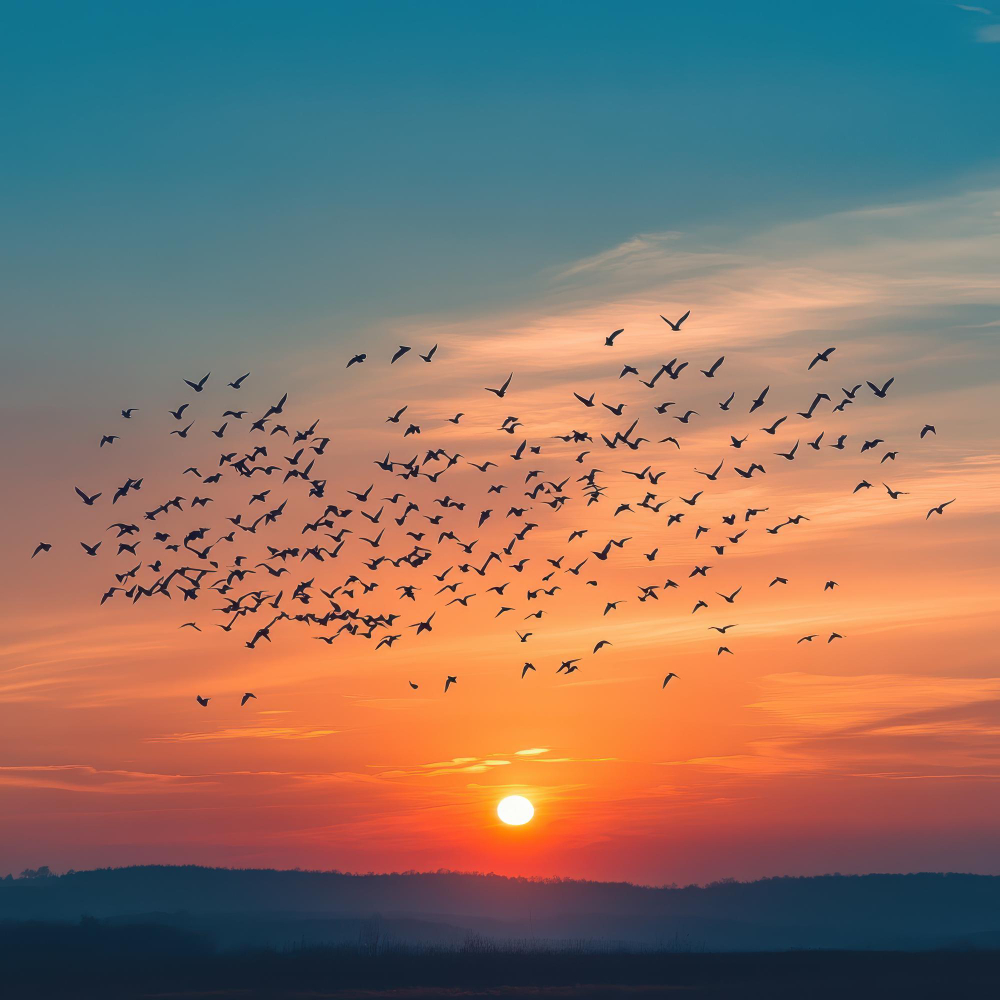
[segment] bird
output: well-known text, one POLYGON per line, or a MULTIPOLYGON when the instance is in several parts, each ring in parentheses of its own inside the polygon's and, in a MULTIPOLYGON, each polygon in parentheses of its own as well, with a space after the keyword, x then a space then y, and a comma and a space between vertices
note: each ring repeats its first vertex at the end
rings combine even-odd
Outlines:
POLYGON ((457 677, 453 675, 447 675, 446 680, 444 686, 444 692, 446 693, 451 685, 457 683, 457 677))
POLYGON ((251 692, 247 692, 242 695, 240 706, 244 707, 248 700, 252 699, 256 699, 256 695, 251 692))
POLYGON ((132 413, 137 412, 138 408, 133 407, 131 408, 123 409, 120 411, 123 418, 127 419, 131 418, 132 413))
POLYGON ((909 495, 904 491, 895 491, 883 482, 882 484, 885 488, 889 497, 894 500, 898 499, 902 495, 909 495))
POLYGON ((206 707, 211 699, 196 695, 196 700, 201 707, 206 707))
POLYGON ((492 392, 499 398, 504 398, 508 388, 512 379, 513 373, 511 373, 507 378, 499 389, 497 389, 486 387, 486 391, 492 392))
POLYGON ((677 674, 673 672, 669 672, 665 677, 663 681, 661 686, 661 690, 665 688, 671 679, 678 678, 677 674))
POLYGON ((529 662, 525 662, 522 668, 521 673, 521 679, 523 679, 529 670, 536 671, 535 666, 529 662))
POLYGON ((757 409, 763 405, 766 396, 770 388, 768 384, 752 402, 749 412, 752 413, 757 409))
POLYGON ((83 502, 86 506, 93 506, 95 502, 103 493, 99 492, 89 496, 78 487, 74 487, 75 491, 80 497, 83 502))
POLYGON ((716 372, 725 360, 725 356, 721 356, 706 370, 701 370, 702 374, 709 378, 713 378, 716 372))
POLYGON ((102 435, 100 442, 99 447, 103 448, 104 444, 113 444, 115 440, 119 440, 119 435, 102 435))
POLYGON ((885 398, 888 389, 894 381, 894 377, 889 379, 880 388, 869 380, 867 384, 877 398, 885 398))
POLYGON ((438 344, 436 342, 430 350, 429 350, 427 354, 420 354, 419 357, 426 363, 431 363, 436 352, 438 348, 438 344))
POLYGON ((230 387, 237 390, 241 388, 242 384, 249 376, 251 372, 248 372, 243 375, 239 377, 232 382, 228 383, 228 387, 230 387))
POLYGON ((411 347, 400 345, 391 358, 390 364, 393 364, 411 350, 411 347))
POLYGON ((614 346, 615 338, 623 332, 624 332, 624 328, 615 330, 615 331, 606 337, 604 342, 606 346, 614 346))
POLYGON ((41 552, 47 552, 51 550, 53 544, 45 542, 39 542, 33 552, 31 557, 32 559, 41 552))
POLYGON ((211 372, 209 372, 200 380, 196 382, 186 379, 183 380, 188 386, 198 393, 202 392, 211 372))
POLYGON ((408 683, 411 689, 416 690, 419 688, 419 685, 414 682, 410 681, 408 681, 408 683))
POLYGON ((934 433, 936 437, 936 429, 933 425, 929 424, 925 424, 921 430, 919 436, 921 440, 929 433, 934 433))
POLYGON ((367 359, 367 353, 360 353, 351 357, 347 363, 346 368, 349 368, 356 364, 364 363, 367 359))
POLYGON ((931 514, 938 513, 936 514, 943 515, 945 507, 955 502, 954 497, 953 499, 945 502, 935 507, 932 507, 927 513, 925 520, 930 518, 931 514))
POLYGON ((680 332, 681 326, 688 318, 692 310, 688 309, 675 323, 661 315, 660 318, 670 327, 673 332, 680 332))
POLYGON ((837 349, 835 347, 831 347, 821 352, 818 352, 808 365, 807 370, 811 370, 819 361, 828 362, 831 354, 837 349))

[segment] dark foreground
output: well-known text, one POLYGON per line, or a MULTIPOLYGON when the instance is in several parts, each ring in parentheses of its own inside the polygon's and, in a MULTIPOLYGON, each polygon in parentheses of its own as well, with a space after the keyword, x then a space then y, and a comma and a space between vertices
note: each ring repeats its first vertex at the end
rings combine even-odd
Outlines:
POLYGON ((112 928, 92 920, 76 924, 10 923, 0 926, 0 993, 9 998, 89 997, 114 998, 284 998, 296 1000, 459 997, 576 998, 679 996, 705 998, 798 998, 973 997, 1000 996, 1000 952, 989 950, 904 952, 850 951, 803 951, 756 953, 700 953, 641 950, 595 945, 559 947, 505 944, 475 938, 456 948, 423 948, 383 945, 216 951, 194 935, 170 927, 142 925, 112 928))

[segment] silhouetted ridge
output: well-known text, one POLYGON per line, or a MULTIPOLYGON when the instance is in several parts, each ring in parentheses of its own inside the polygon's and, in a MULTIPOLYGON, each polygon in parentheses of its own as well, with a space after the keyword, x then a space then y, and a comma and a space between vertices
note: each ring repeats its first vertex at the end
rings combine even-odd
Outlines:
MULTIPOLYGON (((747 949, 803 947, 896 948, 936 947, 974 941, 989 942, 1000 935, 1000 878, 956 873, 772 878, 744 883, 728 880, 703 886, 653 888, 631 884, 443 872, 358 875, 332 872, 207 868, 192 866, 143 866, 72 873, 57 877, 0 882, 0 919, 78 920, 82 914, 106 919, 180 913, 203 928, 207 917, 222 931, 240 926, 254 943, 286 943, 304 921, 358 921, 380 913, 399 940, 448 941, 473 931, 496 939, 599 940, 658 945, 679 935, 692 944, 708 948, 747 949), (259 932, 261 925, 278 926, 284 929, 270 940, 259 932)), ((341 940, 357 931, 340 929, 341 940)))

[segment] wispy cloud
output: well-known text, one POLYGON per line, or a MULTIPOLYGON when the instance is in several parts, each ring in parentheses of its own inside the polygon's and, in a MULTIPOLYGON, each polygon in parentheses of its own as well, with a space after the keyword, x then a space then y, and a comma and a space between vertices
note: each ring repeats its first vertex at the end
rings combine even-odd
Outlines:
POLYGON ((260 726, 247 726, 226 728, 212 731, 186 732, 149 737, 143 742, 152 743, 180 743, 251 739, 292 740, 312 740, 337 735, 342 730, 330 729, 317 729, 301 726, 292 727, 260 726))

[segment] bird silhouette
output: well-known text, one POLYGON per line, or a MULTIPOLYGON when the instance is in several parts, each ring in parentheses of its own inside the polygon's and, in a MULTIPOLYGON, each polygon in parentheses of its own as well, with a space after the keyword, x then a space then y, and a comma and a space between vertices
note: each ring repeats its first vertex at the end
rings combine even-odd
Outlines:
POLYGON ((499 398, 504 398, 508 388, 512 379, 513 373, 511 373, 507 378, 499 389, 497 389, 486 387, 486 391, 492 392, 499 398))
POLYGON ((945 502, 935 507, 932 507, 927 513, 925 520, 930 518, 931 514, 936 513, 943 516, 945 506, 946 507, 955 502, 954 497, 953 499, 945 502))
POLYGON ((661 315, 660 318, 670 327, 673 332, 680 332, 681 326, 688 318, 690 316, 691 310, 687 310, 675 323, 661 315))

